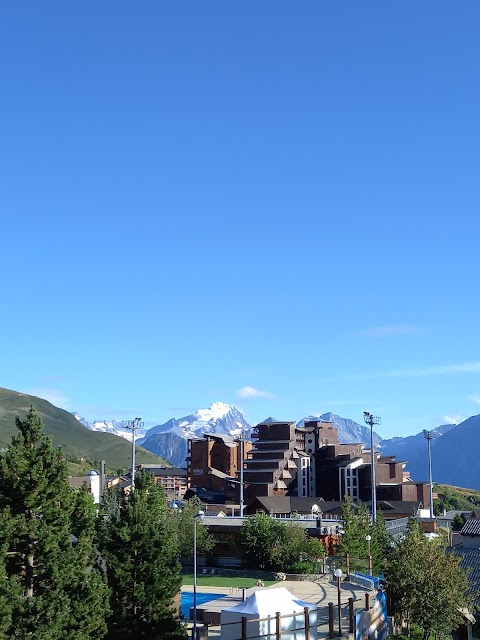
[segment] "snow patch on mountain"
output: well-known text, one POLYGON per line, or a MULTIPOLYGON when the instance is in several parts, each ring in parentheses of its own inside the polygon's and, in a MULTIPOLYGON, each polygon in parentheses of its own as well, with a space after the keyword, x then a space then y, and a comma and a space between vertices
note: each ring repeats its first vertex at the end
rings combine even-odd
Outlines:
MULTIPOLYGON (((114 420, 110 421, 104 420, 97 420, 90 422, 76 413, 73 413, 74 417, 85 427, 93 431, 108 433, 121 437, 130 441, 132 441, 132 430, 127 427, 125 422, 114 420)), ((137 441, 144 437, 145 430, 135 430, 135 440, 137 441)))
POLYGON ((215 402, 207 409, 200 409, 188 416, 183 417, 179 419, 172 418, 164 424, 155 426, 147 431, 145 436, 140 443, 141 445, 154 435, 165 433, 173 433, 183 438, 201 438, 207 433, 239 436, 243 432, 246 436, 250 431, 251 427, 245 420, 243 416, 237 408, 223 402, 215 402))

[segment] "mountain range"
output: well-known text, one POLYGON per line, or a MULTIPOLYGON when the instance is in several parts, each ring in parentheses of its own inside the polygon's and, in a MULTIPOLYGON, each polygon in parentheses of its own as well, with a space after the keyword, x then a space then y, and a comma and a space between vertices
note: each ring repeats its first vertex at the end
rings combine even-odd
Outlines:
POLYGON ((137 441, 146 449, 158 455, 167 459, 176 466, 184 466, 186 457, 189 438, 201 438, 207 433, 237 436, 243 433, 246 437, 250 434, 251 427, 237 408, 222 402, 215 402, 207 409, 201 409, 192 414, 179 419, 171 419, 162 425, 158 425, 148 430, 145 437, 137 441))
MULTIPOLYGON (((248 437, 251 432, 251 427, 237 408, 222 402, 216 402, 207 409, 199 410, 194 413, 179 419, 171 419, 162 425, 158 425, 148 430, 144 437, 137 442, 150 451, 168 460, 176 466, 184 466, 186 457, 189 438, 202 438, 206 433, 236 436, 242 433, 248 437)), ((370 429, 366 426, 358 424, 352 420, 343 418, 333 413, 326 413, 319 415, 310 415, 299 421, 297 425, 301 426, 308 420, 322 419, 333 423, 339 430, 339 441, 343 443, 364 442, 370 442, 370 429)), ((378 434, 374 434, 375 443, 379 444, 382 440, 378 434)), ((275 418, 269 417, 263 422, 276 422, 275 418)))
MULTIPOLYGON (((95 421, 91 423, 40 398, 0 387, 0 449, 8 447, 12 436, 16 434, 15 416, 24 417, 32 404, 44 421, 45 433, 52 436, 55 445, 61 447, 65 454, 92 461, 104 459, 110 469, 128 468, 131 460, 131 445, 127 440, 132 437, 121 421, 95 421)), ((168 462, 178 466, 185 466, 189 438, 201 437, 206 433, 250 436, 251 428, 237 408, 222 402, 216 402, 207 409, 201 409, 181 419, 173 418, 146 431, 145 435, 137 440, 136 453, 138 462, 156 464, 168 462)), ((447 484, 480 490, 480 460, 477 453, 480 445, 480 414, 469 418, 458 425, 440 425, 432 432, 434 437, 431 443, 433 479, 436 483, 447 484)), ((398 460, 406 461, 406 468, 414 480, 425 481, 428 477, 427 443, 421 432, 413 436, 384 439, 374 433, 375 444, 384 455, 395 455, 398 460)), ((370 440, 370 428, 332 413, 325 413, 320 415, 308 416, 299 421, 299 426, 309 419, 320 418, 331 421, 339 430, 340 443, 364 442, 368 448, 370 440)), ((276 421, 270 417, 266 421, 276 421)))
MULTIPOLYGON (((139 441, 145 448, 166 459, 176 466, 184 466, 187 453, 188 438, 201 437, 206 433, 236 435, 239 429, 248 435, 251 428, 236 407, 223 403, 216 403, 206 410, 201 410, 179 419, 172 419, 147 431, 145 437, 139 441)), ((480 490, 480 459, 476 455, 480 442, 480 416, 474 416, 458 425, 439 425, 432 433, 434 437, 431 442, 433 478, 434 482, 471 488, 480 490)), ((374 444, 383 455, 394 455, 400 461, 406 461, 406 469, 415 481, 428 481, 428 468, 427 445, 423 431, 413 436, 384 439, 374 431, 374 444)), ((311 415, 301 419, 297 424, 301 426, 308 420, 320 418, 332 422, 339 430, 339 443, 363 442, 369 448, 371 435, 369 426, 359 424, 352 420, 327 411, 327 413, 311 415)), ((264 422, 276 422, 275 418, 269 417, 264 422)))
MULTIPOLYGON (((106 420, 96 420, 91 423, 77 413, 71 414, 84 426, 93 431, 108 433, 124 438, 131 442, 132 440, 132 430, 127 427, 125 421, 113 420, 110 421, 106 420)), ((145 436, 145 430, 139 430, 141 429, 135 431, 135 440, 136 442, 145 436)))

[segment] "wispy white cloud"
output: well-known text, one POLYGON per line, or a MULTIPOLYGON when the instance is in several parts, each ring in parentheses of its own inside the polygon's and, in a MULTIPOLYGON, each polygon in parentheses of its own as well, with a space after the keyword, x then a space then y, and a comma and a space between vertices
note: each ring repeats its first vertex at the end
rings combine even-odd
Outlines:
POLYGON ((273 399, 274 395, 266 391, 256 389, 250 386, 246 386, 236 391, 236 396, 246 399, 260 398, 267 399, 273 399))
POLYGON ((32 388, 30 389, 25 389, 21 392, 23 393, 41 398, 49 402, 58 407, 65 409, 69 409, 69 398, 61 391, 57 389, 39 388, 32 388))
POLYGON ((443 420, 445 424, 457 425, 464 421, 466 417, 460 414, 453 416, 448 416, 448 415, 443 417, 443 420))
MULTIPOLYGON (((335 380, 362 380, 377 379, 400 378, 430 377, 435 376, 480 373, 480 362, 468 362, 464 363, 421 367, 405 369, 396 369, 380 372, 374 372, 353 374, 344 376, 340 376, 335 380)), ((332 381, 332 376, 328 380, 332 381)))
POLYGON ((361 330, 355 334, 359 337, 382 337, 415 334, 421 333, 425 330, 421 327, 409 325, 383 325, 381 326, 372 327, 361 330))
POLYGON ((462 363, 458 364, 444 365, 407 369, 393 370, 385 373, 383 377, 418 377, 459 374, 476 373, 480 373, 480 362, 470 362, 468 363, 462 363))
POLYGON ((473 394, 469 396, 468 395, 468 399, 472 401, 477 404, 480 404, 480 394, 473 394))

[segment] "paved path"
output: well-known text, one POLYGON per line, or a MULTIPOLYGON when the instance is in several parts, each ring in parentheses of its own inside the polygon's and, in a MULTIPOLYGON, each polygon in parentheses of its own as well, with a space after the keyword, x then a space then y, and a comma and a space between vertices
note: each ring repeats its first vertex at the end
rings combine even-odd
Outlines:
MULTIPOLYGON (((268 587, 253 587, 245 590, 247 598, 255 591, 285 587, 293 594, 300 599, 318 606, 318 619, 322 622, 322 626, 327 625, 328 617, 328 603, 333 602, 337 611, 338 593, 336 583, 331 581, 318 583, 309 581, 284 581, 268 587)), ((231 607, 242 601, 242 589, 215 587, 203 587, 197 587, 199 592, 225 593, 225 597, 197 606, 198 616, 215 625, 209 629, 209 637, 218 636, 216 626, 219 622, 220 613, 223 609, 231 607)), ((347 582, 341 582, 341 590, 342 618, 348 615, 347 608, 349 598, 353 598, 355 609, 364 608, 366 590, 362 588, 347 582)), ((192 592, 194 586, 184 586, 181 590, 192 592)), ((191 629, 191 623, 187 623, 188 628, 191 629)), ((203 626, 203 622, 199 622, 199 626, 203 626)), ((375 597, 373 591, 371 598, 375 597)))

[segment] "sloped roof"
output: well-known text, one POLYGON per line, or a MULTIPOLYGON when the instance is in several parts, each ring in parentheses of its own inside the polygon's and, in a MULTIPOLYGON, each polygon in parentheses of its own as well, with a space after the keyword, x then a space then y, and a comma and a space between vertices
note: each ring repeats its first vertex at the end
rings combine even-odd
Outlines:
POLYGON ((187 472, 186 468, 158 466, 154 466, 150 467, 149 465, 143 465, 142 468, 148 472, 155 476, 175 476, 182 477, 186 478, 187 472))
POLYGON ((306 513, 310 514, 313 505, 317 504, 323 513, 335 512, 341 510, 341 502, 337 501, 324 501, 318 497, 282 496, 273 496, 269 497, 259 497, 255 500, 260 504, 267 513, 306 513))
POLYGON ((480 519, 476 518, 467 519, 461 531, 461 535, 468 535, 472 536, 476 535, 480 535, 480 519))
POLYGON ((461 568, 466 569, 470 569, 469 577, 469 581, 471 584, 470 592, 473 596, 475 605, 478 607, 480 606, 480 550, 464 548, 460 546, 449 550, 449 551, 454 553, 456 556, 461 558, 460 563, 461 568))
POLYGON ((396 511, 401 513, 405 513, 412 514, 417 513, 421 503, 417 501, 379 500, 377 503, 377 510, 382 511, 382 513, 387 513, 392 511, 396 511))
POLYGON ((76 489, 80 489, 83 485, 84 484, 88 482, 88 478, 84 476, 69 476, 68 478, 68 482, 71 487, 76 489))

